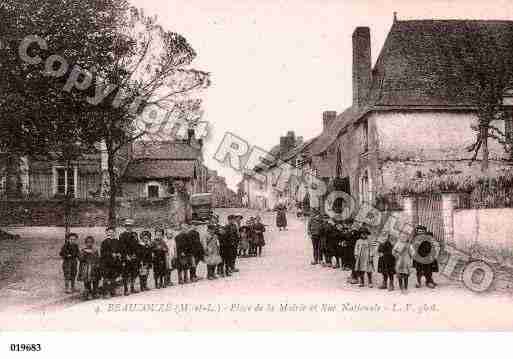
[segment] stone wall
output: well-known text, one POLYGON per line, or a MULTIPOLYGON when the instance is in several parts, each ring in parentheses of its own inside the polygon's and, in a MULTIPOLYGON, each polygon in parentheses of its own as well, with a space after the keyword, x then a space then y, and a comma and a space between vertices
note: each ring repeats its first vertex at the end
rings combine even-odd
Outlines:
MULTIPOLYGON (((122 220, 129 217, 134 218, 137 225, 146 226, 154 225, 158 223, 179 223, 191 218, 191 210, 187 198, 179 196, 168 197, 168 198, 152 200, 128 200, 122 199, 118 200, 118 219, 122 220)), ((2 200, 0 204, 0 226, 64 226, 64 201, 58 200, 2 200)), ((108 213, 108 205, 107 201, 75 200, 71 202, 71 225, 88 227, 103 226, 107 223, 108 213)))

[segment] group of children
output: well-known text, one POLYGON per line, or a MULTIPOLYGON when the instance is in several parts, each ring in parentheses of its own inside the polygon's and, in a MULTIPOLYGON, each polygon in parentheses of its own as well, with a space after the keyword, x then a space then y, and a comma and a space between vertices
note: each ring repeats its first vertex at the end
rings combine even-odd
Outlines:
POLYGON ((379 244, 367 227, 362 227, 356 230, 352 230, 352 223, 337 223, 318 214, 314 214, 309 223, 309 233, 312 240, 314 255, 313 265, 320 264, 329 268, 340 268, 351 271, 351 275, 348 279, 349 283, 364 287, 366 280, 369 287, 373 287, 373 274, 375 270, 375 257, 378 257, 377 272, 381 274, 383 279, 379 289, 395 290, 394 277, 397 276, 399 287, 403 294, 407 293, 409 284, 409 275, 415 270, 417 280, 416 287, 420 288, 422 284, 422 277, 425 277, 426 287, 435 288, 436 284, 433 279, 433 273, 438 272, 438 264, 436 260, 418 261, 414 258, 428 258, 432 250, 431 240, 433 235, 427 231, 426 227, 420 225, 416 227, 413 238, 403 238, 396 240, 389 236, 379 244), (415 247, 412 242, 416 236, 426 236, 423 240, 418 241, 419 246, 415 247), (336 259, 336 263, 332 264, 334 258, 336 259))
POLYGON ((160 228, 154 229, 154 235, 146 230, 138 233, 133 230, 133 221, 128 219, 125 223, 126 230, 117 239, 113 228, 106 228, 106 238, 102 241, 100 251, 95 245, 95 239, 88 235, 84 240, 85 246, 80 249, 77 243, 79 235, 69 232, 60 251, 64 275, 66 293, 76 292, 76 280, 83 282, 84 286, 83 299, 99 298, 101 293, 105 297, 116 295, 116 290, 121 277, 125 295, 137 292, 134 287, 135 279, 139 279, 140 291, 149 291, 148 278, 153 274, 156 289, 172 286, 171 273, 176 269, 179 284, 194 282, 200 279, 197 275, 197 266, 203 261, 207 267, 207 279, 212 280, 240 271, 235 266, 237 253, 254 255, 261 254, 261 248, 265 243, 263 236, 265 229, 259 217, 251 218, 246 226, 240 226, 241 216, 230 215, 228 219, 228 224, 224 226, 214 223, 208 224, 206 234, 200 235, 197 227, 194 223, 183 224, 167 230, 160 228), (100 289, 99 282, 103 283, 100 289), (241 252, 241 248, 247 249, 241 252))
POLYGON ((258 215, 257 217, 250 217, 245 225, 240 227, 240 234, 241 236, 238 248, 238 257, 254 257, 262 255, 262 249, 266 244, 264 239, 265 225, 261 223, 261 219, 258 215))

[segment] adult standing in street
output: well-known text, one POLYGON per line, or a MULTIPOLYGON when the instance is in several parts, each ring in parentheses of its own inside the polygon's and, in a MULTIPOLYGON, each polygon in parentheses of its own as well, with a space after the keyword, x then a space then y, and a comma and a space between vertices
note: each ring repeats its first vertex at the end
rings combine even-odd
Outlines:
POLYGON ((120 273, 121 265, 121 255, 119 247, 119 243, 115 236, 115 232, 113 227, 107 227, 105 234, 105 238, 101 244, 100 253, 100 267, 103 280, 103 294, 105 298, 110 294, 113 298, 116 294, 116 280, 120 273))
POLYGON ((228 261, 227 265, 232 273, 240 271, 236 267, 237 249, 240 238, 240 235, 237 223, 237 216, 233 215, 228 215, 228 223, 225 227, 225 242, 226 248, 224 249, 228 251, 226 257, 228 261))
POLYGON ((135 281, 139 274, 139 247, 138 234, 134 230, 134 221, 131 219, 126 219, 124 223, 125 231, 120 235, 119 240, 120 249, 122 257, 122 277, 124 289, 124 296, 129 295, 128 284, 130 284, 130 293, 136 293, 135 286, 135 281))
POLYGON ((283 204, 278 204, 275 209, 277 213, 276 216, 276 225, 280 231, 283 230, 287 230, 287 218, 286 213, 287 209, 285 205, 283 204))
POLYGON ((308 222, 307 229, 308 234, 312 242, 313 252, 313 261, 310 263, 313 265, 318 265, 321 259, 320 245, 322 232, 322 221, 318 209, 313 209, 313 213, 308 222))

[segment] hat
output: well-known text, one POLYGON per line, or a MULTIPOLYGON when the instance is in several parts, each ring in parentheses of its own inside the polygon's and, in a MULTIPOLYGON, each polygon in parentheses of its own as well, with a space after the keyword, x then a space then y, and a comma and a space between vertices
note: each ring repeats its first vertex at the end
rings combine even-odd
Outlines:
POLYGON ((145 237, 151 238, 151 232, 146 230, 144 232, 143 230, 140 234, 140 238, 145 237))
POLYGON ((212 224, 208 224, 207 226, 207 230, 216 230, 217 226, 216 228, 216 225, 212 224))
POLYGON ((362 235, 370 235, 371 233, 368 228, 364 227, 361 227, 359 231, 359 234, 362 235))
POLYGON ((124 220, 124 225, 127 226, 133 226, 135 223, 133 219, 129 218, 128 218, 124 220))
POLYGON ((417 225, 415 228, 416 233, 417 232, 422 231, 426 232, 424 231, 427 231, 427 227, 422 225, 417 225))
POLYGON ((234 219, 235 216, 233 215, 229 215, 228 214, 227 219, 230 220, 234 219))

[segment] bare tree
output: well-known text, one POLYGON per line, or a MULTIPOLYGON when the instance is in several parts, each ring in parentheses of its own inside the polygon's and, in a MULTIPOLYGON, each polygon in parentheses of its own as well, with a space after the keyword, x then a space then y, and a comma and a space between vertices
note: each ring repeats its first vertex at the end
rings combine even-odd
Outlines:
POLYGON ((476 141, 466 149, 473 153, 472 162, 476 160, 481 152, 481 172, 487 172, 489 167, 489 139, 493 138, 505 146, 506 150, 511 151, 504 129, 496 125, 502 120, 508 120, 502 104, 504 92, 511 84, 513 77, 513 29, 500 30, 475 27, 469 27, 465 32, 466 48, 467 52, 463 54, 462 60, 468 71, 467 75, 472 80, 474 99, 477 110, 477 123, 472 127, 476 134, 476 141))
POLYGON ((104 142, 108 156, 109 194, 109 224, 116 225, 116 199, 119 189, 119 179, 123 169, 123 163, 116 163, 116 159, 122 150, 135 141, 149 134, 155 134, 157 128, 159 136, 171 135, 171 130, 167 135, 165 125, 175 119, 197 120, 201 113, 199 100, 191 100, 191 96, 210 85, 209 74, 195 69, 191 65, 196 56, 196 52, 182 35, 163 29, 157 22, 156 17, 147 15, 141 10, 131 7, 113 10, 112 16, 117 25, 113 38, 114 46, 110 65, 96 70, 95 76, 95 92, 90 101, 96 110, 94 123, 97 139, 104 142))

